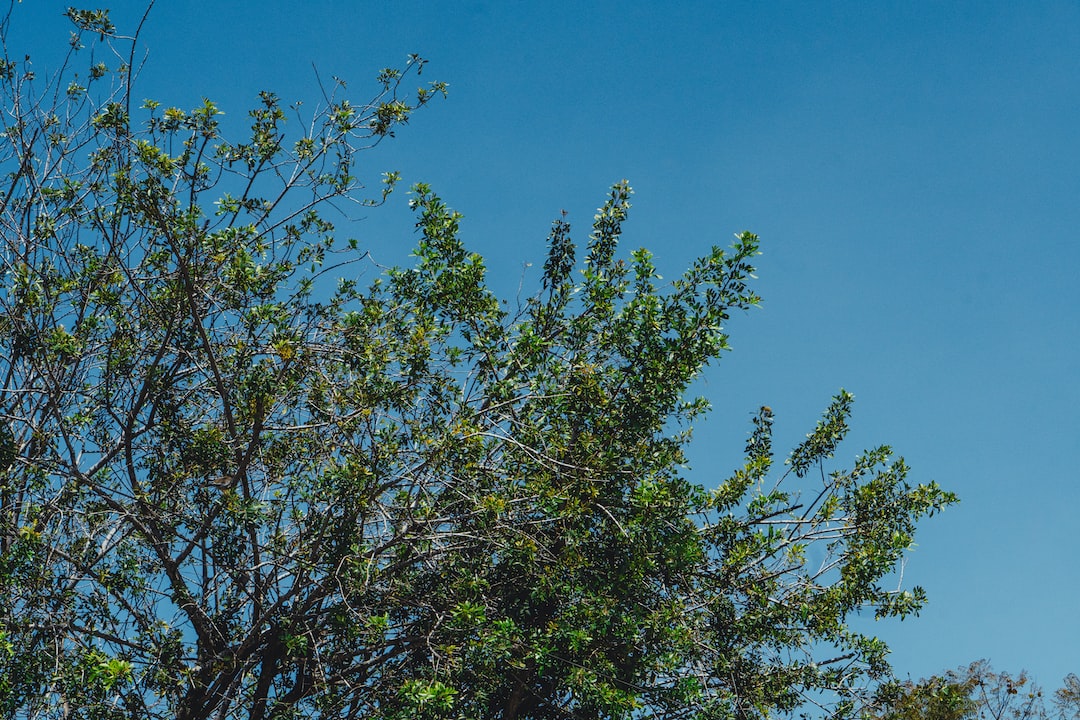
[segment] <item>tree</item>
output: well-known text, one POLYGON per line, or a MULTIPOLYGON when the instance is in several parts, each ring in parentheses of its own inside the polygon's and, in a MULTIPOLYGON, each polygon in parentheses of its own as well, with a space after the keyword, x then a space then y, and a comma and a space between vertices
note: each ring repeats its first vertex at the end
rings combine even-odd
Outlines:
POLYGON ((882 685, 878 692, 877 713, 870 716, 891 720, 1068 720, 1080 716, 1080 680, 1072 673, 1064 679, 1063 687, 1054 692, 1052 703, 1048 707, 1043 689, 1024 671, 1016 675, 1005 672, 995 672, 988 661, 980 660, 966 667, 918 681, 895 682, 882 685))
POLYGON ((354 242, 337 240, 340 207, 384 200, 397 176, 370 200, 354 173, 357 153, 387 137, 446 87, 436 82, 407 97, 402 84, 424 68, 421 58, 380 74, 374 100, 354 106, 336 89, 298 131, 273 93, 261 93, 244 140, 229 140, 210 100, 189 111, 149 101, 132 108, 133 39, 119 36, 106 11, 71 10, 73 45, 62 71, 41 81, 8 47, 11 14, 3 21, 3 286, 0 290, 0 466, 0 706, 7 717, 356 718, 763 717, 817 703, 839 718, 855 714, 871 681, 888 676, 885 644, 848 626, 853 612, 902 617, 922 606, 925 594, 882 586, 912 541, 916 520, 956 500, 933 483, 913 486, 887 446, 869 450, 849 470, 825 469, 847 430, 853 396, 838 393, 814 431, 774 470, 771 410, 764 406, 753 422, 742 466, 711 490, 689 483, 681 470, 691 425, 709 403, 686 395, 691 380, 726 350, 728 313, 758 304, 749 284, 759 239, 744 232, 728 250, 715 248, 670 285, 660 286, 648 251, 617 255, 632 190, 620 182, 597 214, 582 259, 563 218, 554 223, 539 289, 513 310, 487 289, 483 261, 459 239, 459 216, 424 184, 412 190, 418 231, 415 267, 379 271, 354 242), (83 67, 85 43, 116 62, 83 67))

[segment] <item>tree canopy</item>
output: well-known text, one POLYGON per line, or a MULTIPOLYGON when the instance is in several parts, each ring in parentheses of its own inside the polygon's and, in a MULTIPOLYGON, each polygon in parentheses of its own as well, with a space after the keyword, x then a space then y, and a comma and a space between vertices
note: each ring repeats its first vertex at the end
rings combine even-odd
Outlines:
POLYGON ((742 232, 730 248, 714 247, 675 281, 661 285, 648 251, 618 251, 632 196, 627 182, 614 185, 581 246, 562 217, 553 223, 539 287, 522 303, 504 303, 487 287, 484 261, 461 240, 460 218, 425 184, 412 189, 417 236, 414 265, 382 270, 341 229, 354 205, 382 203, 399 177, 389 172, 373 194, 358 179, 357 154, 388 137, 447 87, 439 81, 406 91, 425 66, 420 56, 379 74, 372 99, 351 104, 340 84, 296 122, 274 93, 261 92, 243 137, 227 137, 211 100, 189 110, 133 98, 134 39, 120 35, 105 11, 71 10, 72 47, 60 71, 40 79, 11 43, 12 13, 3 20, 0 235, 0 711, 9 717, 120 718, 750 718, 792 713, 812 705, 839 718, 861 711, 871 682, 889 677, 885 643, 850 626, 856 612, 900 618, 921 608, 925 594, 888 585, 920 518, 956 500, 933 483, 910 485, 907 466, 886 447, 869 449, 844 470, 830 462, 848 429, 853 397, 842 390, 782 465, 774 460, 771 409, 760 408, 735 471, 705 488, 686 479, 684 448, 709 401, 688 394, 693 379, 726 351, 728 314, 759 303, 751 284, 759 238, 742 232))
POLYGON ((987 661, 981 660, 964 667, 917 681, 884 683, 879 689, 877 707, 881 709, 871 716, 885 720, 1077 720, 1080 716, 1080 679, 1074 673, 1066 676, 1061 687, 1048 698, 1040 686, 1025 672, 1014 674, 995 671, 987 661))

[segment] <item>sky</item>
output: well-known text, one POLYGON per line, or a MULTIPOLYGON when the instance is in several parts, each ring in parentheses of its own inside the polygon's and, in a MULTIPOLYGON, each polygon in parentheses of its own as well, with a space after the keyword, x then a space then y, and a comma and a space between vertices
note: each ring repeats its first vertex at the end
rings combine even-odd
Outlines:
MULTIPOLYGON (((923 523, 904 571, 904 584, 924 586, 931 601, 918 618, 871 627, 890 647, 897 674, 917 678, 987 657, 1001 670, 1028 670, 1049 689, 1080 668, 1080 525, 1080 359, 1080 3, 1070 1, 711 2, 426 2, 270 0, 222 3, 158 0, 142 32, 146 57, 135 95, 190 108, 211 97, 230 118, 242 119, 264 89, 288 101, 318 101, 316 74, 345 78, 358 102, 371 96, 376 72, 417 52, 429 60, 423 79, 449 82, 449 98, 424 109, 391 141, 362 159, 361 174, 399 169, 406 185, 423 180, 462 214, 465 244, 487 258, 494 285, 507 296, 538 281, 549 225, 564 209, 581 242, 610 185, 626 177, 637 191, 622 243, 652 250, 664 277, 675 277, 697 256, 746 229, 763 238, 757 276, 763 307, 732 317, 731 351, 694 388, 710 398, 715 410, 696 430, 690 479, 713 486, 739 464, 751 418, 762 404, 774 409, 777 450, 797 445, 841 386, 856 395, 853 430, 835 458, 844 467, 865 449, 887 443, 910 464, 912 482, 936 481, 961 495, 961 504, 923 523)), ((386 263, 404 263, 415 238, 403 191, 347 229, 386 263)), ((66 1, 34 0, 16 6, 14 37, 47 55, 67 42, 66 1)), ((116 0, 109 5, 118 28, 134 29, 146 5, 139 0, 116 0)))

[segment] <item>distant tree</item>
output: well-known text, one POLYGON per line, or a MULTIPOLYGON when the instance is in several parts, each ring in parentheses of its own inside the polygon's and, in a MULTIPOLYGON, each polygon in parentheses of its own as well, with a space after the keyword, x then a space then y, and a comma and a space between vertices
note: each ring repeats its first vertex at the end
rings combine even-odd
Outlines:
POLYGON ((1074 673, 1066 677, 1062 687, 1055 692, 1049 705, 1042 689, 1024 670, 1015 675, 1005 672, 995 672, 987 661, 982 660, 963 668, 916 682, 891 683, 880 686, 876 711, 868 716, 889 720, 1070 720, 1080 717, 1080 681, 1074 673))
POLYGON ((885 684, 879 691, 878 701, 872 709, 868 708, 867 717, 885 720, 969 720, 975 716, 978 706, 972 696, 975 682, 971 677, 950 671, 942 676, 936 676, 916 682, 910 681, 885 684))
POLYGON ((539 290, 518 307, 504 305, 486 286, 484 263, 459 240, 459 217, 423 184, 411 195, 419 232, 413 267, 379 271, 333 224, 354 203, 381 203, 397 176, 371 198, 353 173, 358 153, 391 134, 446 86, 435 82, 406 97, 401 85, 424 66, 421 58, 380 74, 375 98, 357 106, 340 97, 341 84, 297 127, 273 93, 262 92, 243 140, 228 140, 211 100, 189 111, 148 100, 132 107, 134 39, 120 37, 106 10, 71 10, 75 31, 66 64, 44 79, 11 46, 11 13, 3 20, 0 262, 0 715, 27 718, 749 718, 783 714, 816 702, 838 718, 856 714, 870 682, 887 676, 886 645, 848 626, 852 612, 902 617, 922 606, 924 593, 882 587, 912 541, 916 520, 956 500, 933 484, 909 486, 906 466, 884 447, 867 451, 847 470, 825 468, 847 431, 853 397, 841 391, 812 432, 775 471, 769 408, 754 418, 743 465, 711 490, 687 482, 682 471, 691 422, 709 406, 685 395, 691 381, 726 349, 728 313, 759 302, 749 287, 758 238, 743 232, 730 250, 713 249, 677 280, 660 288, 648 251, 616 257, 631 190, 620 182, 597 215, 582 259, 563 219, 554 223, 539 290))
POLYGON ((1053 700, 1055 708, 1064 720, 1080 720, 1080 677, 1071 673, 1064 678, 1062 687, 1055 691, 1053 700))

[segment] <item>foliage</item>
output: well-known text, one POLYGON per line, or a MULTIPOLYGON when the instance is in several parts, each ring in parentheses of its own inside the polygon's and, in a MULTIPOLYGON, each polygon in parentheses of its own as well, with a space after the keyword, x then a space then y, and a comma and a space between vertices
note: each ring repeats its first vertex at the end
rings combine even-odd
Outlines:
POLYGON ((744 465, 710 491, 682 477, 691 422, 708 406, 685 395, 692 380, 727 349, 727 316, 759 302, 749 287, 759 240, 744 232, 730 249, 713 248, 680 278, 662 287, 648 251, 616 252, 632 191, 620 182, 598 213, 581 260, 565 220, 554 223, 540 289, 513 313, 486 287, 484 262, 461 243, 458 216, 423 184, 411 195, 419 232, 414 265, 362 279, 368 265, 354 243, 337 239, 332 213, 351 202, 382 202, 397 176, 369 200, 354 172, 357 153, 386 137, 446 87, 435 82, 406 97, 401 86, 424 62, 382 72, 374 100, 356 106, 334 94, 295 132, 277 96, 261 92, 245 138, 228 140, 211 100, 189 111, 148 101, 133 109, 128 49, 104 11, 70 11, 76 31, 65 69, 41 82, 25 62, 3 59, 3 85, 0 349, 0 712, 9 717, 352 718, 761 718, 818 703, 840 718, 856 712, 866 681, 888 676, 885 644, 848 627, 853 612, 902 617, 922 606, 924 593, 881 586, 911 544, 916 521, 956 499, 933 484, 910 486, 905 465, 884 447, 867 451, 849 471, 824 469, 846 432, 853 396, 842 391, 784 468, 773 471, 772 411, 764 407, 753 422, 744 465), (84 43, 111 51, 120 64, 77 73, 84 43))
POLYGON ((1054 693, 1049 705, 1042 689, 1023 671, 1014 676, 1006 672, 995 672, 987 661, 980 660, 967 667, 915 682, 910 681, 885 684, 878 691, 877 712, 868 715, 888 720, 1072 720, 1080 716, 1080 680, 1072 673, 1064 679, 1063 686, 1054 693))

